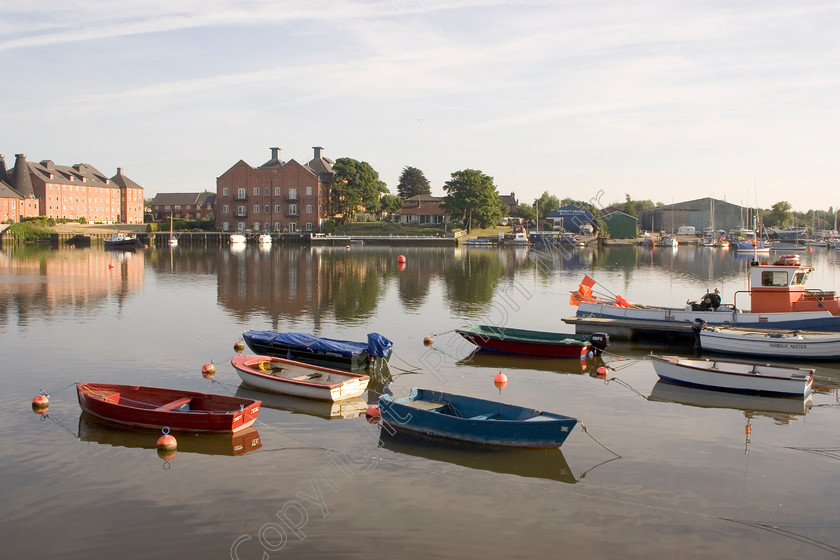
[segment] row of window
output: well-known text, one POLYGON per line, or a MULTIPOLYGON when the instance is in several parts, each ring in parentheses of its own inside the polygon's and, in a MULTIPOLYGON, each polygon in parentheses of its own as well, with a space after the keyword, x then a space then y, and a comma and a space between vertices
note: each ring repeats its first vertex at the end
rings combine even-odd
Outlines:
MULTIPOLYGON (((270 226, 269 222, 265 222, 262 224, 258 221, 253 223, 253 231, 262 230, 269 230, 270 226)), ((294 233, 298 231, 298 223, 290 223, 287 225, 289 233, 294 233)), ((247 226, 246 222, 237 222, 236 225, 238 231, 245 231, 247 226)), ((304 227, 306 232, 313 232, 313 226, 312 222, 306 222, 304 227)), ((279 231, 283 229, 283 225, 279 222, 275 222, 273 228, 275 231, 279 231)), ((222 231, 230 231, 230 222, 223 222, 222 227, 222 231)))
MULTIPOLYGON (((246 198, 246 188, 237 188, 237 198, 242 199, 246 198)), ((297 188, 290 188, 288 196, 289 199, 297 199, 297 188)), ((308 185, 305 189, 305 196, 312 196, 312 187, 308 185)), ((260 187, 253 187, 253 196, 260 196, 260 187)), ((274 196, 281 196, 281 187, 274 187, 274 196)), ((223 190, 222 195, 226 197, 230 195, 230 189, 226 187, 221 190, 223 190)), ((264 196, 270 196, 270 187, 264 187, 264 196)))
MULTIPOLYGON (((298 211, 297 204, 289 204, 288 209, 288 215, 298 215, 298 211)), ((243 204, 237 207, 237 216, 246 216, 246 208, 243 204)), ((313 209, 312 205, 305 205, 305 214, 313 214, 313 209)), ((261 211, 260 205, 256 204, 253 207, 253 213, 258 215, 261 211)), ((272 213, 270 205, 263 205, 264 213, 268 214, 272 213)), ((282 213, 281 205, 274 205, 274 213, 278 214, 282 213)), ((223 214, 230 214, 230 205, 223 205, 223 214)))

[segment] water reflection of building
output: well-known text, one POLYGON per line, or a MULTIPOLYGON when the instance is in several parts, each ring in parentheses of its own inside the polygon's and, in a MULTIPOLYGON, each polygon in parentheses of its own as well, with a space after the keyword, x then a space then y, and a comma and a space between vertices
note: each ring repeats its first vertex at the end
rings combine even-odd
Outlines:
POLYGON ((55 309, 71 306, 81 314, 96 312, 96 302, 116 297, 120 301, 142 288, 145 279, 144 252, 111 252, 98 249, 82 249, 58 251, 36 247, 24 246, 0 254, 0 276, 5 279, 0 284, 0 321, 5 321, 13 308, 22 322, 30 314, 48 312, 55 309))

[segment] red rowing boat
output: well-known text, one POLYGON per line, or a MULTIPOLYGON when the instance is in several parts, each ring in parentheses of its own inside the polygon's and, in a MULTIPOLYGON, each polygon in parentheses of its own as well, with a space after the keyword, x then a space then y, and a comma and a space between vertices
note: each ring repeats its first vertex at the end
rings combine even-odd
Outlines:
POLYGON ((139 386, 76 382, 79 403, 83 411, 107 421, 138 428, 159 428, 168 427, 172 430, 195 432, 238 432, 250 426, 256 421, 261 405, 260 400, 171 389, 139 386))

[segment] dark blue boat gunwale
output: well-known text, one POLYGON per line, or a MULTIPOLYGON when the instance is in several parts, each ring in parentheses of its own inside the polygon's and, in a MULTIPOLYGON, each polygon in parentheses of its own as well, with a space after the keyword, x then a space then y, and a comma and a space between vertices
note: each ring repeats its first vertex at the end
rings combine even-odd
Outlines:
POLYGON ((557 448, 561 446, 579 420, 572 417, 493 401, 423 389, 413 388, 409 396, 394 400, 387 394, 380 396, 379 403, 384 430, 407 430, 449 439, 505 447, 557 448), (406 403, 440 403, 440 408, 433 410, 424 410, 406 403))

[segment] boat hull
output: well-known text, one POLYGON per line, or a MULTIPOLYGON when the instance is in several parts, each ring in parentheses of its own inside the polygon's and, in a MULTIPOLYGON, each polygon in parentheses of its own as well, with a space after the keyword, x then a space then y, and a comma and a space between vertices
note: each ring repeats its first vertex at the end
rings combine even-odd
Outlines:
POLYGON ((228 396, 161 388, 137 386, 76 382, 79 404, 83 411, 106 421, 135 428, 158 429, 166 427, 174 431, 201 432, 238 432, 251 426, 256 421, 262 401, 228 396), (177 403, 182 403, 178 407, 166 408, 177 403))
POLYGON ((409 397, 394 399, 384 393, 378 401, 382 417, 382 430, 401 430, 470 443, 504 447, 535 448, 556 448, 561 446, 577 423, 575 418, 497 402, 428 390, 413 388, 409 397))
POLYGON ((491 327, 478 325, 455 330, 467 340, 485 350, 495 352, 559 358, 577 358, 581 359, 600 353, 600 349, 593 346, 588 335, 582 335, 513 329, 502 327, 491 327))
POLYGON ((268 392, 333 402, 348 399, 356 398, 362 395, 366 389, 370 380, 369 376, 317 366, 270 356, 237 355, 230 362, 244 383, 253 388, 268 392))
POLYGON ((840 359, 840 333, 787 332, 760 330, 716 328, 699 330, 698 336, 702 350, 719 353, 773 357, 781 359, 806 359, 815 360, 840 359))
POLYGON ((711 326, 731 326, 745 328, 840 332, 840 316, 836 316, 827 311, 803 311, 756 313, 736 311, 730 307, 721 306, 718 310, 700 311, 672 308, 628 308, 599 303, 581 302, 575 317, 574 323, 578 333, 592 332, 592 327, 603 331, 606 327, 597 319, 608 319, 613 321, 617 330, 609 333, 618 337, 628 333, 618 329, 624 326, 634 332, 644 332, 659 333, 669 331, 691 333, 691 325, 700 320, 711 326), (590 329, 586 327, 587 322, 594 324, 590 329))
POLYGON ((655 372, 664 381, 686 385, 728 391, 747 393, 783 396, 804 397, 810 393, 813 381, 813 371, 799 368, 786 368, 766 365, 680 358, 671 356, 651 356, 655 372))

